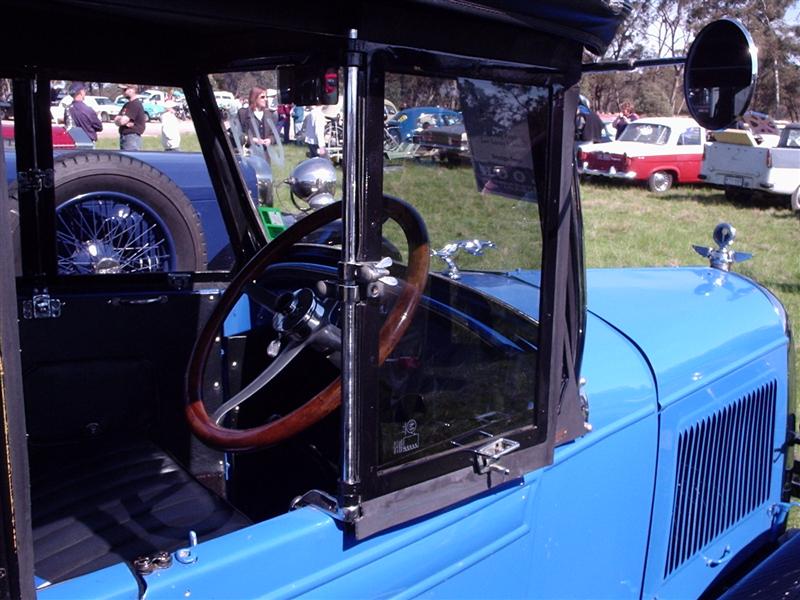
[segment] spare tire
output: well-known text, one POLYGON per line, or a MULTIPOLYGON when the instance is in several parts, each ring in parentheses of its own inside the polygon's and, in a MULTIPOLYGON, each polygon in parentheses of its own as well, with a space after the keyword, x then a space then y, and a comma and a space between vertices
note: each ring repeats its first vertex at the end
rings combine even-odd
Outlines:
MULTIPOLYGON (((56 158, 54 165, 58 274, 88 274, 193 271, 205 269, 207 259, 205 239, 199 217, 188 198, 176 184, 160 171, 140 160, 113 152, 82 152, 56 158)), ((8 190, 13 202, 17 197, 16 181, 8 190)))

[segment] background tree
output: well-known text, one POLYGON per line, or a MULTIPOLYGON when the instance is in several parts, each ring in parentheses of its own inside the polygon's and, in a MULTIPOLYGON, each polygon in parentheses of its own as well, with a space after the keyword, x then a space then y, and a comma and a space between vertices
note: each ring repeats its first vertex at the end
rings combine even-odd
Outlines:
MULTIPOLYGON (((739 18, 750 31, 758 50, 759 76, 752 108, 779 118, 800 119, 800 24, 787 22, 787 12, 798 0, 721 0, 713 5, 705 0, 657 0, 650 3, 633 1, 633 10, 618 36, 602 58, 586 55, 585 60, 617 60, 629 58, 650 58, 686 55, 690 43, 698 31, 711 20, 727 16, 739 18)), ((644 69, 637 72, 593 74, 585 77, 581 89, 597 111, 616 113, 621 100, 625 98, 632 100, 638 112, 646 114, 674 115, 685 111, 682 90, 682 66, 657 69, 644 69)))

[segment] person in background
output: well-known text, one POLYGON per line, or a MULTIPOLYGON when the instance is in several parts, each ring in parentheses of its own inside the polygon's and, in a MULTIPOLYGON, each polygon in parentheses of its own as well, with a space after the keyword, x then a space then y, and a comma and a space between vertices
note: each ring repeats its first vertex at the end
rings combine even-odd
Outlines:
POLYGON ((303 130, 304 140, 308 148, 307 157, 325 156, 327 154, 324 136, 326 118, 324 114, 322 105, 314 105, 305 115, 303 126, 303 130))
POLYGON ((578 106, 576 117, 576 123, 575 130, 576 140, 582 142, 600 142, 604 140, 604 124, 598 115, 587 106, 582 104, 578 106))
POLYGON ((306 112, 303 106, 295 105, 292 111, 292 116, 294 128, 294 135, 296 143, 300 144, 304 143, 302 137, 302 131, 306 112))
MULTIPOLYGON (((249 145, 261 146, 265 149, 276 142, 275 134, 277 130, 277 114, 273 111, 269 110, 267 106, 267 94, 265 89, 260 87, 253 87, 249 94, 247 107, 239 109, 238 116, 242 129, 248 138, 249 145)), ((269 162, 269 153, 264 152, 265 159, 269 162)))
POLYGON ((279 104, 277 107, 277 115, 278 119, 277 124, 279 135, 282 136, 284 143, 288 144, 290 142, 291 120, 292 104, 279 104))
POLYGON ((165 110, 161 115, 161 139, 162 145, 165 151, 179 151, 181 139, 179 120, 175 113, 175 109, 178 103, 172 100, 167 100, 164 104, 165 110))
POLYGON ((119 126, 120 142, 120 150, 137 151, 142 149, 142 136, 144 133, 147 120, 146 114, 142 105, 137 96, 138 91, 136 85, 132 84, 122 84, 120 86, 127 101, 123 106, 118 115, 114 120, 115 124, 119 126))
POLYGON ((622 133, 629 123, 638 119, 639 119, 639 115, 634 112, 634 108, 632 102, 628 101, 624 101, 621 106, 621 111, 612 123, 616 130, 616 134, 615 139, 619 139, 622 133))
POLYGON ((97 143, 97 133, 103 130, 103 126, 95 111, 85 104, 84 101, 86 94, 86 85, 81 82, 73 82, 69 89, 69 93, 72 98, 72 102, 65 109, 65 115, 69 113, 71 125, 79 128, 83 130, 91 140, 93 145, 97 143))

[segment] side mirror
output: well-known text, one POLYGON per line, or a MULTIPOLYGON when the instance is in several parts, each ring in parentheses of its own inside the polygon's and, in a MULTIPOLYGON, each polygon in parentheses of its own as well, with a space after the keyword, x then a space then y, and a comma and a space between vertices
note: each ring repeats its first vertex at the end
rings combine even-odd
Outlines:
POLYGON ((754 92, 757 73, 757 50, 747 29, 737 20, 725 18, 711 23, 701 30, 692 44, 686 61, 684 73, 684 92, 689 112, 698 123, 708 129, 721 129, 729 126, 747 110, 754 92))
POLYGON ((324 105, 334 105, 338 103, 339 93, 339 80, 338 69, 334 67, 304 66, 278 67, 277 72, 281 103, 286 104, 293 104, 301 106, 324 105))

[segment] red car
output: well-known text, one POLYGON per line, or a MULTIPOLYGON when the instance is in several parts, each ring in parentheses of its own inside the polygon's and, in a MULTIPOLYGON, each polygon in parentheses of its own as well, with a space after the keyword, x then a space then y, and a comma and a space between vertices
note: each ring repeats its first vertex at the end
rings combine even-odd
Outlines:
MULTIPOLYGON (((64 126, 58 125, 52 125, 52 131, 53 149, 60 149, 92 148, 93 144, 86 134, 78 128, 74 128, 69 133, 64 126)), ((15 136, 14 131, 14 125, 11 123, 2 123, 2 132, 3 146, 6 148, 13 148, 15 136)))
POLYGON ((635 181, 646 181, 651 192, 662 193, 671 188, 674 183, 691 183, 701 181, 698 177, 702 160, 705 136, 705 130, 692 119, 683 117, 645 118, 630 123, 619 138, 612 142, 583 145, 577 153, 578 167, 583 175, 596 176, 635 181))

